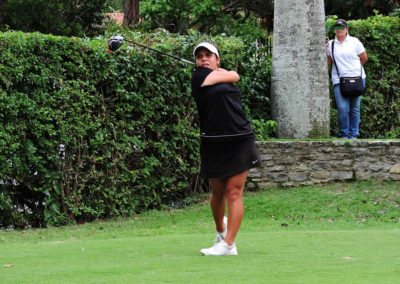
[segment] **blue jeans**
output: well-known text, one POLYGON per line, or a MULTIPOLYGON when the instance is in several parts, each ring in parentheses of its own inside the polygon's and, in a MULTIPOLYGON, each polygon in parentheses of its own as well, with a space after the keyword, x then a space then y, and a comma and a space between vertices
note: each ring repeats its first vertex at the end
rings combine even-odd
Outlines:
MULTIPOLYGON (((335 98, 338 111, 338 115, 339 137, 344 138, 355 139, 359 134, 360 112, 360 108, 361 96, 348 98, 341 95, 340 88, 340 84, 336 84, 333 86, 335 98)), ((367 80, 363 79, 364 88, 367 80)))

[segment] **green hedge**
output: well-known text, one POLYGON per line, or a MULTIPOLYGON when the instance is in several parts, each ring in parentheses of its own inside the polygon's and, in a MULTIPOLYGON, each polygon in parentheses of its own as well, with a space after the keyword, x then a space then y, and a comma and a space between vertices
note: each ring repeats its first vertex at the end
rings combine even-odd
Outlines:
MULTIPOLYGON (((350 35, 357 37, 364 44, 369 60, 364 67, 367 75, 366 86, 366 93, 362 96, 361 109, 360 138, 400 138, 400 55, 400 18, 377 15, 364 20, 353 20, 348 22, 350 35)), ((337 135, 337 117, 332 89, 331 91, 332 105, 331 128, 332 135, 337 135)), ((330 18, 327 22, 328 36, 334 39, 334 32, 333 27, 335 20, 330 18)))
MULTIPOLYGON (((198 177, 199 157, 199 145, 197 114, 190 93, 191 66, 143 49, 126 45, 112 55, 107 52, 105 39, 90 40, 44 35, 36 33, 7 32, 0 35, 0 227, 12 226, 16 227, 58 225, 72 221, 81 222, 116 216, 126 216, 148 209, 177 204, 201 190, 201 182, 198 177)), ((244 48, 245 43, 240 39, 221 37, 210 39, 220 45, 224 67, 240 69, 242 80, 241 84, 247 111, 253 101, 255 113, 261 114, 268 106, 258 102, 266 100, 254 90, 269 90, 269 62, 254 56, 255 48, 244 48), (256 80, 250 76, 257 72, 256 80)), ((196 32, 184 37, 161 32, 151 34, 129 33, 126 37, 161 50, 190 59, 192 50, 200 36, 196 32)))

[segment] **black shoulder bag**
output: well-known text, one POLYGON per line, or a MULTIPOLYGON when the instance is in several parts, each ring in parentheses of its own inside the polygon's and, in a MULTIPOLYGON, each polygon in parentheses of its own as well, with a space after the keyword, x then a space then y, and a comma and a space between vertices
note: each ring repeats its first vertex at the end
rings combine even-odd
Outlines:
POLYGON ((340 77, 339 71, 334 57, 334 40, 333 39, 332 44, 332 56, 335 67, 340 80, 340 86, 341 94, 345 97, 356 97, 362 95, 364 91, 364 85, 362 79, 362 65, 361 68, 361 75, 357 77, 340 77))

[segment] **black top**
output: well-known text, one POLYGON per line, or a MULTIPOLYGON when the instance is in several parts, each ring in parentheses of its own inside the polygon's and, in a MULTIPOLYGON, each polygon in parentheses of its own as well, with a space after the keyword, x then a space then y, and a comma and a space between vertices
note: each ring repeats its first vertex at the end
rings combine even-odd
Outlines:
POLYGON ((192 77, 192 95, 195 99, 200 119, 200 135, 202 139, 216 139, 221 140, 230 139, 244 135, 253 133, 250 124, 245 115, 242 107, 241 98, 241 93, 239 88, 233 84, 229 83, 222 83, 210 86, 200 87, 205 79, 213 70, 209 68, 199 67, 194 70, 192 77))

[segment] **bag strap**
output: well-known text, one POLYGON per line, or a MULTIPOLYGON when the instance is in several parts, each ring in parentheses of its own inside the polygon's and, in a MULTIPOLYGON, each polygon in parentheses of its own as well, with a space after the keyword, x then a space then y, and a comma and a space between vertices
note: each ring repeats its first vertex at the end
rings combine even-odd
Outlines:
POLYGON ((331 44, 332 50, 332 56, 335 68, 336 68, 339 79, 340 77, 340 76, 336 62, 334 56, 334 45, 335 39, 332 40, 332 46, 331 44))
MULTIPOLYGON (((337 71, 338 76, 340 79, 340 76, 336 62, 334 56, 334 45, 335 39, 333 39, 332 42, 332 56, 335 67, 337 71)), ((363 67, 360 62, 361 68, 361 73, 360 77, 362 77, 362 69, 363 67)))

